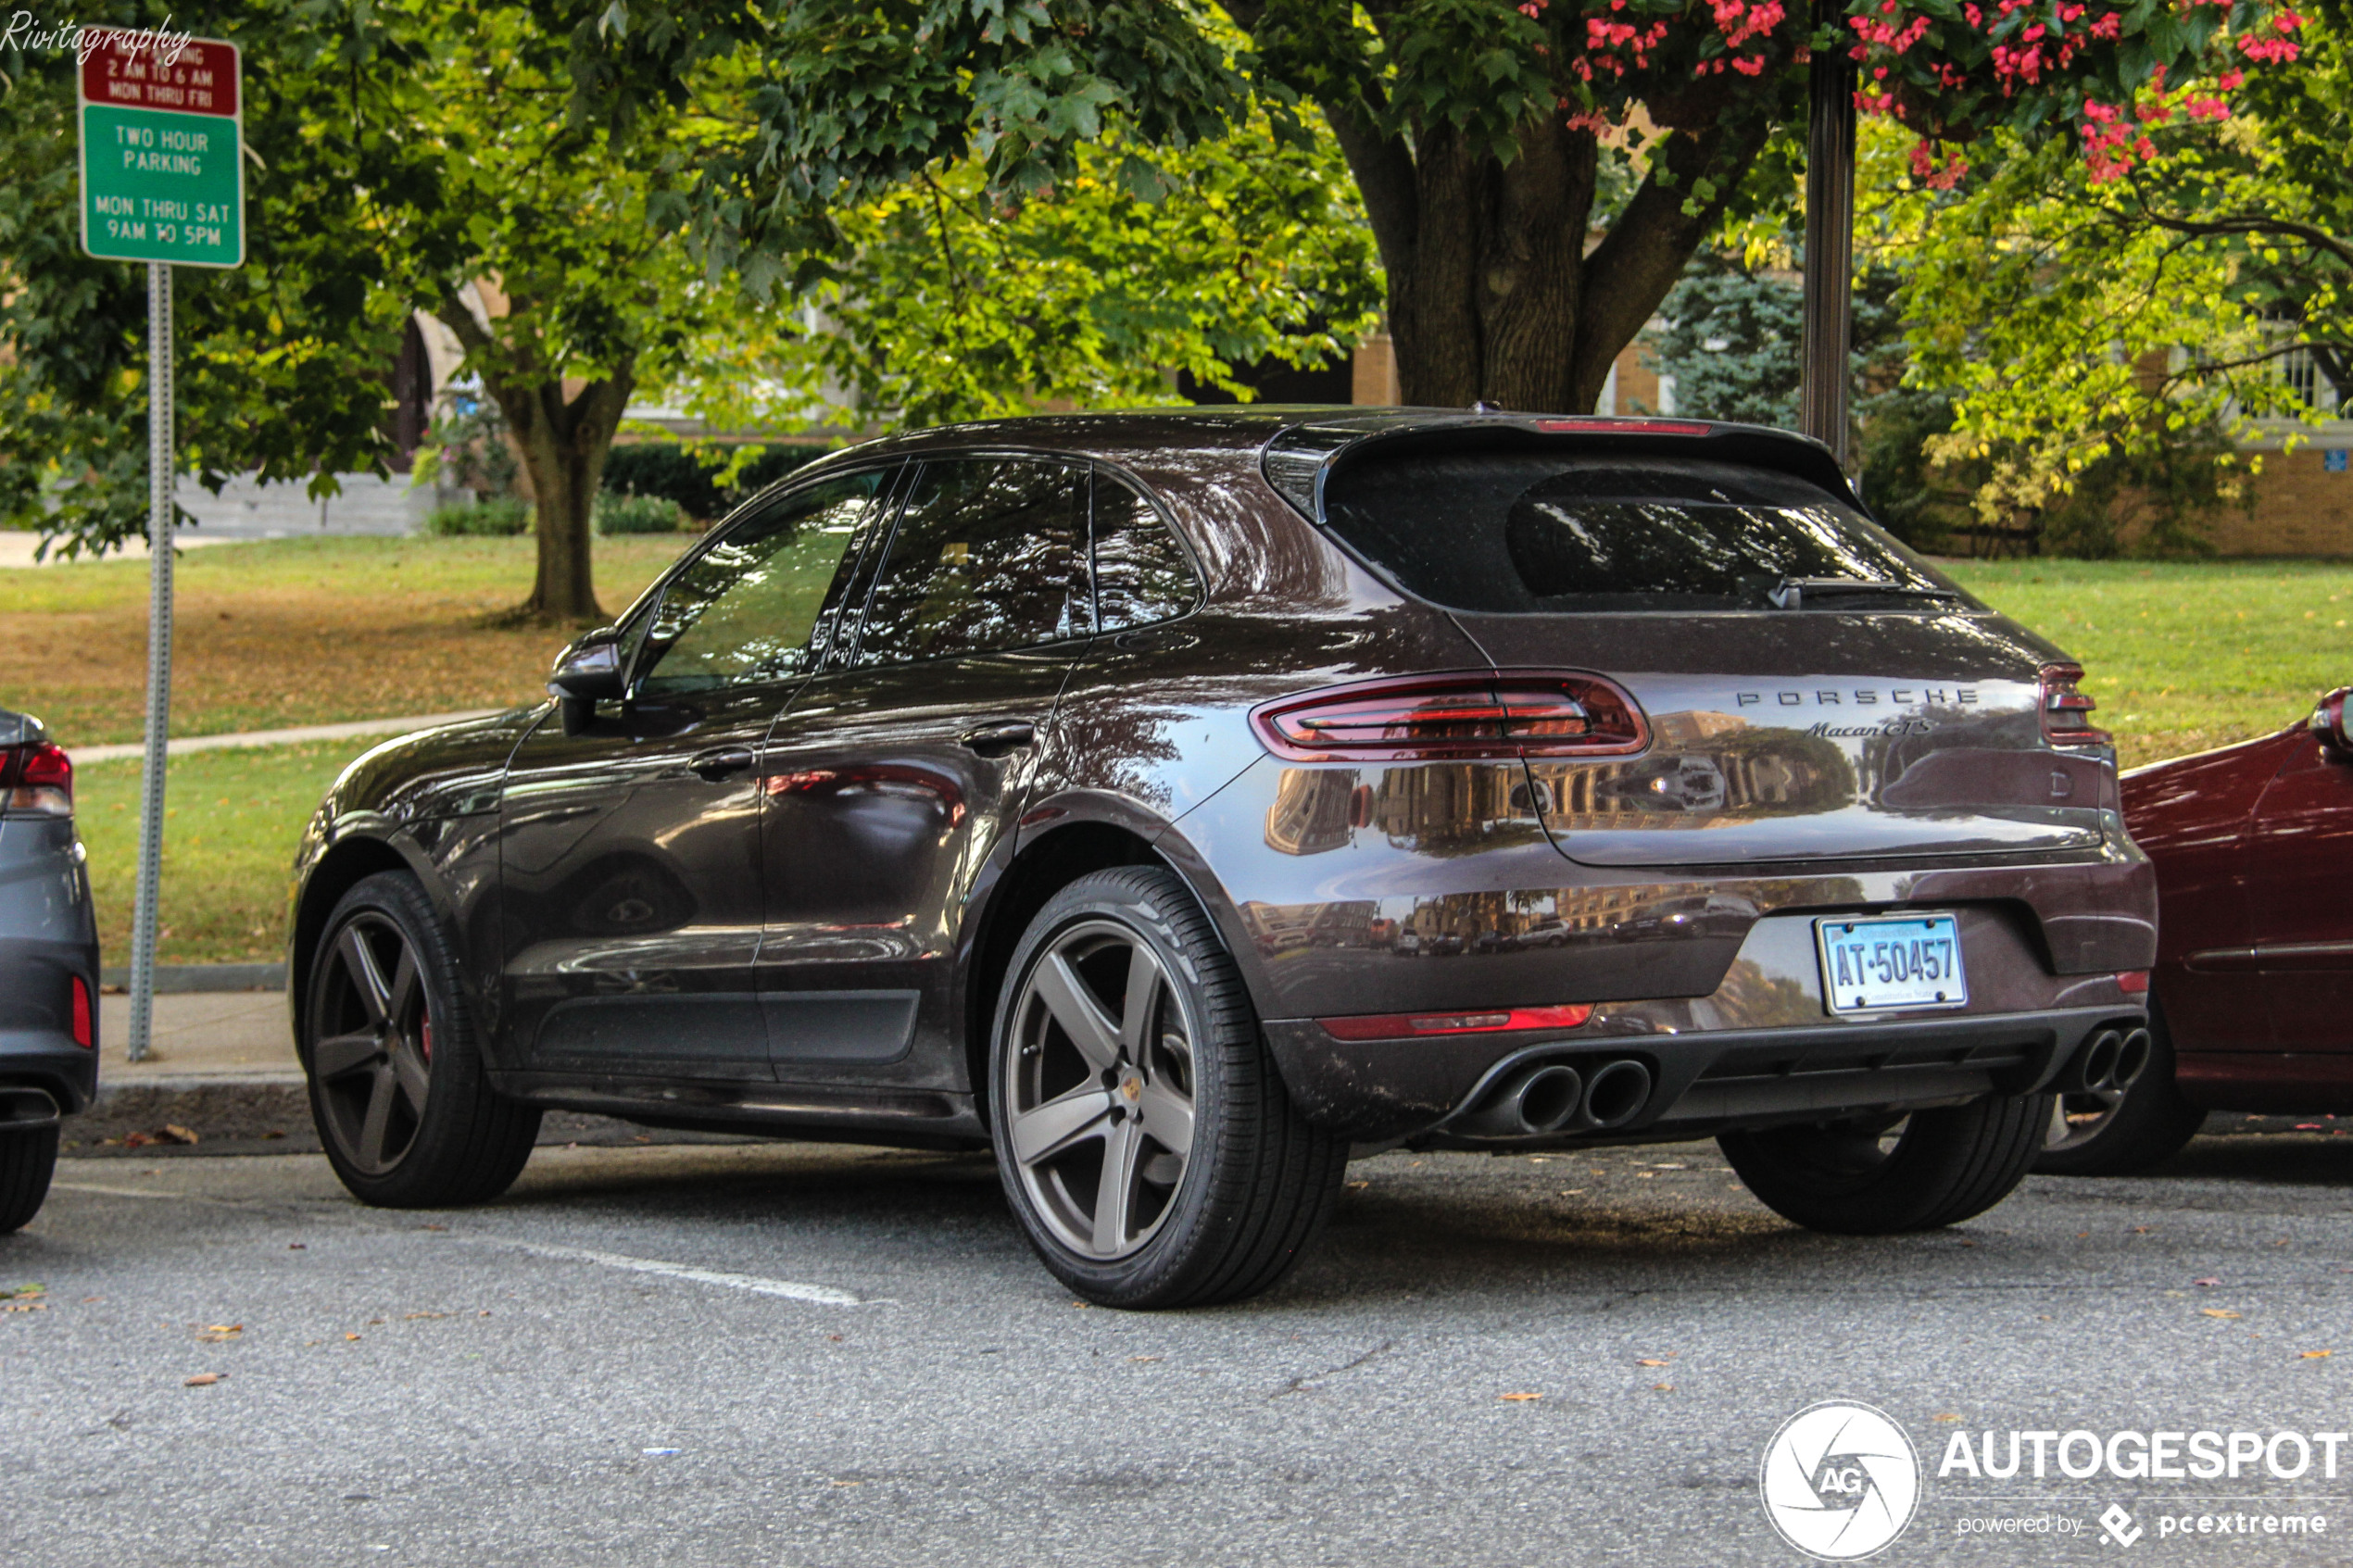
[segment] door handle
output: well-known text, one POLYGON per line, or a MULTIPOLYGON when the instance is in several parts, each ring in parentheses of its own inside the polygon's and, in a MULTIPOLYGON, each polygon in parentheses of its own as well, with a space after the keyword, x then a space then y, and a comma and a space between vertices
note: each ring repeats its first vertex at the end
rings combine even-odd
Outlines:
POLYGON ((1025 720, 984 724, 967 732, 960 737, 960 744, 982 757, 1000 757, 1034 744, 1036 736, 1035 724, 1025 720))
POLYGON ((753 751, 749 746, 724 746, 709 749, 695 755, 687 762, 688 769, 706 781, 716 782, 750 769, 756 759, 753 751))

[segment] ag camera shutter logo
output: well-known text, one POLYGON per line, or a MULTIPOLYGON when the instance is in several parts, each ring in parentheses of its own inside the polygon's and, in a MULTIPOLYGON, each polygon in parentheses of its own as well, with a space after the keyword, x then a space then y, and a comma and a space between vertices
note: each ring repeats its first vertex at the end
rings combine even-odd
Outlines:
POLYGON ((1917 1452, 1895 1422, 1872 1406, 1827 1400, 1803 1410, 1784 1423, 1767 1448, 1760 1476, 1760 1491, 1766 1516, 1784 1540, 1804 1554, 1824 1561, 1842 1562, 1868 1558, 1894 1541, 1910 1523, 1919 1502, 1920 1471, 1917 1452))

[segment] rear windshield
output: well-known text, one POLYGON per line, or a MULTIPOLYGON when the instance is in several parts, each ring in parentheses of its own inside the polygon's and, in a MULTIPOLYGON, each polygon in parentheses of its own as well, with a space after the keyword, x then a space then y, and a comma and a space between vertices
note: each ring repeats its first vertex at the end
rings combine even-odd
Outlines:
POLYGON ((1651 611, 1806 608, 1920 608, 1950 604, 1954 585, 1899 543, 1831 495, 1794 476, 1721 462, 1575 458, 1530 452, 1375 453, 1341 464, 1326 484, 1327 526, 1409 593, 1447 607, 1476 612, 1651 611), (1839 591, 1840 582, 1881 587, 1839 591))

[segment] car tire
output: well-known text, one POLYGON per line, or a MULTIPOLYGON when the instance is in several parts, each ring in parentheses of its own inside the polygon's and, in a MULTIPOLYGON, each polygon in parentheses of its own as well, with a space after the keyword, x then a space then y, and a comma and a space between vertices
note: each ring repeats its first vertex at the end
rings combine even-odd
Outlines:
POLYGON ((59 1127, 54 1125, 0 1133, 0 1235, 12 1234, 32 1220, 43 1207, 53 1178, 59 1145, 59 1127))
POLYGON ((2034 1169, 2039 1173, 2065 1175, 2119 1175, 2140 1172, 2178 1153, 2203 1126, 2207 1112, 2183 1098, 2175 1080, 2175 1053, 2160 1012, 2152 1009, 2148 1061, 2122 1096, 2105 1105, 2094 1097, 2059 1096, 2034 1169))
POLYGON ((1034 919, 1014 952, 996 1007, 988 1080, 989 1119, 1000 1174, 1015 1216, 1047 1268, 1076 1295, 1100 1305, 1139 1310, 1200 1306, 1241 1299, 1269 1289, 1291 1269, 1337 1202, 1349 1145, 1310 1124, 1294 1108, 1270 1058, 1239 971, 1189 887, 1164 867, 1128 867, 1091 873, 1059 891, 1034 919))
POLYGON ((505 1099, 489 1087, 451 947, 422 885, 407 872, 382 872, 362 879, 340 899, 326 922, 308 975, 299 1043, 315 1122, 330 1162, 347 1189, 364 1203, 387 1208, 450 1208, 485 1201, 508 1188, 530 1157, 542 1118, 539 1110, 505 1099))
POLYGON ((1723 1134, 1718 1141, 1730 1166, 1755 1197, 1777 1212, 1809 1229, 1842 1235, 1891 1235, 1942 1227, 1970 1218, 2003 1200, 2023 1178, 2038 1152, 2052 1112, 2050 1095, 1987 1096, 1960 1106, 1920 1111, 1891 1123, 1883 1119, 1786 1126, 1723 1134))

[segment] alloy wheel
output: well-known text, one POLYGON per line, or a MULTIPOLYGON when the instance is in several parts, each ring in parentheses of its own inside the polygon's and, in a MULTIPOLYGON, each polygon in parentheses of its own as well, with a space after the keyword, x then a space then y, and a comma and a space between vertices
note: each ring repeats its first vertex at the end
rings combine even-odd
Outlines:
POLYGON ((1193 1038, 1186 999, 1151 947, 1125 924, 1090 919, 1060 934, 1032 965, 1013 1010, 1003 1083, 1013 1162, 1023 1189, 1059 1243, 1088 1260, 1110 1261, 1131 1255, 1148 1243, 1172 1210, 1192 1157, 1195 1134, 1193 1038))
POLYGON ((422 1123, 430 1085, 432 1034, 424 986, 411 943, 390 919, 369 911, 354 917, 340 932, 314 991, 312 1071, 327 1127, 343 1157, 366 1175, 381 1175, 396 1168, 412 1147, 422 1123))

